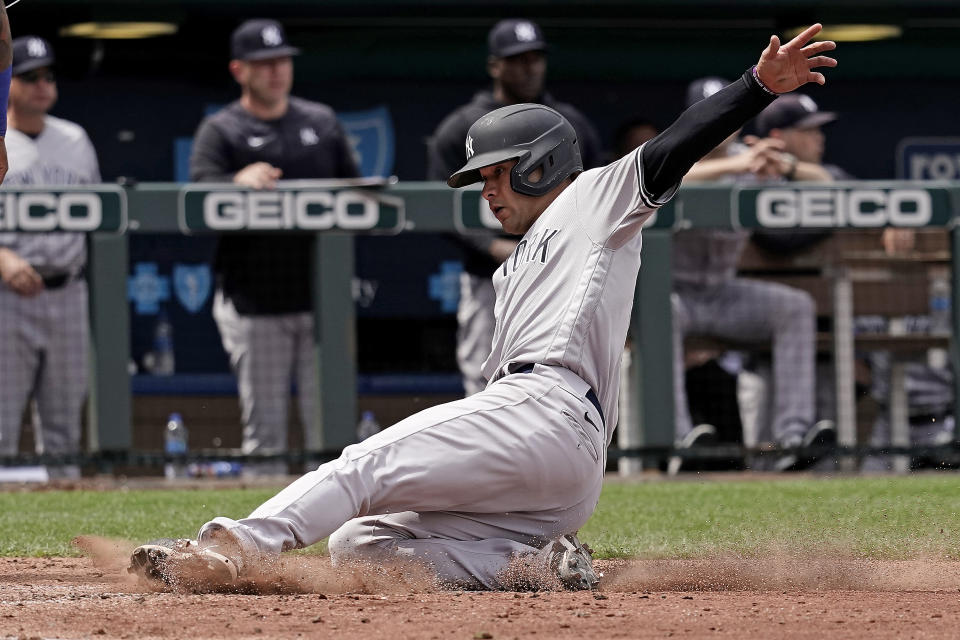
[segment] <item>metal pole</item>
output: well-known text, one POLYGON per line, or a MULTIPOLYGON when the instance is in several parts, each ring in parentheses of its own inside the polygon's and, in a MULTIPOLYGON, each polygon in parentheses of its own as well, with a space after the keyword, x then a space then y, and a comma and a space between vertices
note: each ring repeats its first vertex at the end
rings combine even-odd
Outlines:
POLYGON ((131 394, 128 364, 130 357, 130 323, 127 296, 128 249, 126 236, 93 232, 88 236, 89 244, 88 276, 89 288, 90 340, 90 376, 88 410, 88 442, 90 450, 128 450, 132 445, 131 394))
MULTIPOLYGON (((672 289, 672 230, 649 229, 643 232, 643 260, 636 289, 631 327, 633 346, 631 384, 633 389, 631 413, 639 419, 637 425, 620 425, 638 429, 639 444, 643 446, 672 446, 675 437, 674 412, 671 293, 672 289)), ((660 461, 652 459, 645 462, 654 466, 660 461)))
MULTIPOLYGON (((841 265, 837 267, 833 276, 834 318, 833 334, 837 407, 837 427, 838 443, 843 446, 854 446, 856 442, 856 415, 854 371, 853 302, 853 287, 847 267, 841 265)), ((841 469, 847 471, 852 470, 853 461, 845 456, 840 463, 841 469)))
POLYGON ((357 419, 357 386, 355 309, 352 292, 352 281, 354 270, 354 240, 350 234, 317 234, 316 239, 316 264, 314 283, 315 330, 317 346, 318 385, 320 393, 317 425, 304 425, 304 429, 319 429, 319 448, 328 450, 339 449, 355 442, 355 430, 357 419))

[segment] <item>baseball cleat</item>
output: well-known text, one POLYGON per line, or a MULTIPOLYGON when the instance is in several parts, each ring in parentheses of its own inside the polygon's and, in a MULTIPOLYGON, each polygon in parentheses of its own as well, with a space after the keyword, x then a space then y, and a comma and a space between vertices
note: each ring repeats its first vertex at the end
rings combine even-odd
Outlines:
POLYGON ((596 588, 602 575, 596 572, 593 567, 591 550, 580 542, 575 534, 566 534, 554 542, 551 554, 551 567, 554 568, 563 586, 569 590, 591 590, 596 588))
POLYGON ((212 587, 225 585, 235 581, 238 576, 237 564, 226 556, 205 548, 199 547, 196 541, 184 539, 161 539, 137 547, 132 553, 127 571, 138 576, 143 581, 155 584, 161 583, 168 586, 195 586, 212 587))

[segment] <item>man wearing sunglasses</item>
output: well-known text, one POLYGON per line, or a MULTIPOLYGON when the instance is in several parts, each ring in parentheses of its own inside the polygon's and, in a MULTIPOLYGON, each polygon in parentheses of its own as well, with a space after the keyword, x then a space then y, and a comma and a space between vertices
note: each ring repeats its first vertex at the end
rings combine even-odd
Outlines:
MULTIPOLYGON (((35 403, 33 414, 39 452, 66 455, 79 452, 82 409, 87 390, 87 339, 88 327, 85 236, 77 232, 0 232, 0 421, 0 455, 13 455, 19 450, 20 424, 25 406, 32 397, 35 403)), ((6 136, 10 165, 4 184, 16 189, 30 186, 71 185, 101 182, 94 148, 82 126, 48 114, 57 99, 53 50, 48 41, 36 36, 24 36, 13 40, 12 76, 7 116, 10 125, 6 136)), ((49 468, 50 475, 79 476, 77 467, 49 468)))

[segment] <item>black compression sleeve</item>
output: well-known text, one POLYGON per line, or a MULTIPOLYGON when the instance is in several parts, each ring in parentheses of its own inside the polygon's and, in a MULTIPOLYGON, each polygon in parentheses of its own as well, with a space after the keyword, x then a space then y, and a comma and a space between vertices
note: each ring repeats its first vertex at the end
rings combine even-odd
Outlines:
POLYGON ((655 201, 680 181, 692 165, 771 103, 777 97, 766 92, 752 76, 752 70, 747 70, 741 78, 709 97, 695 104, 683 112, 667 129, 644 145, 641 158, 646 196, 655 201))

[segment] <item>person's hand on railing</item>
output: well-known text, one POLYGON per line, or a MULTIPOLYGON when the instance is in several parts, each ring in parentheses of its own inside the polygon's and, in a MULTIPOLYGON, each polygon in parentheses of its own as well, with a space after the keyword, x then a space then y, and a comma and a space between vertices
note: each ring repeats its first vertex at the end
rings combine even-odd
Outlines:
POLYGON ((891 228, 884 229, 881 241, 886 255, 893 255, 907 253, 914 251, 916 235, 914 230, 910 229, 891 228))
POLYGON ((282 177, 282 170, 273 166, 266 162, 255 162, 245 167, 236 173, 233 179, 233 183, 255 189, 272 189, 276 188, 276 182, 282 177))

